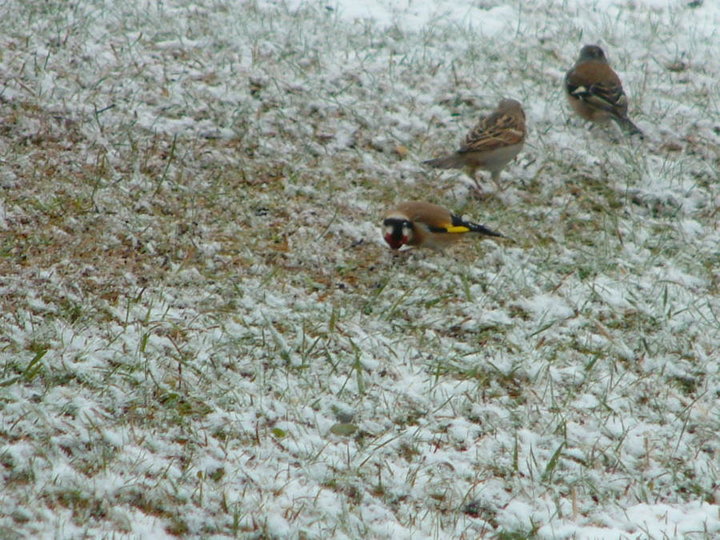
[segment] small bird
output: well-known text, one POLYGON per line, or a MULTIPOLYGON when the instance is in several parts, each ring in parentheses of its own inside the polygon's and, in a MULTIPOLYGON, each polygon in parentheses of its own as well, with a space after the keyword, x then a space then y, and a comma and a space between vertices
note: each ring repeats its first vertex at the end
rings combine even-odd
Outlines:
POLYGON ((497 109, 489 115, 481 118, 474 128, 467 135, 464 144, 455 152, 445 157, 423 161, 423 164, 442 169, 465 168, 467 173, 481 190, 480 184, 475 176, 478 169, 490 171, 492 180, 499 186, 500 173, 508 163, 518 155, 523 147, 526 135, 525 114, 521 105, 518 101, 511 99, 504 99, 499 102, 497 109))
POLYGON ((578 58, 574 65, 567 73, 565 79, 565 88, 570 105, 578 115, 588 121, 603 123, 611 119, 616 122, 623 131, 630 135, 638 134, 642 138, 644 133, 627 117, 628 99, 624 92, 620 78, 610 66, 602 49, 596 45, 585 45, 581 50, 578 58))
POLYGON ((468 233, 476 233, 481 235, 506 238, 501 234, 478 224, 470 222, 453 214, 448 210, 440 206, 425 202, 404 202, 385 213, 383 224, 384 230, 384 239, 391 249, 397 250, 403 246, 416 247, 427 247, 432 249, 441 250, 462 238, 468 233))

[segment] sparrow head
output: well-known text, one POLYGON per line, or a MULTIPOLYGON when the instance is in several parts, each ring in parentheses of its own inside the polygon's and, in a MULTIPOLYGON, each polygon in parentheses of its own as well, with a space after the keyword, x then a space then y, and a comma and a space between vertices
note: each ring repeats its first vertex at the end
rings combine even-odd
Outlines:
POLYGON ((585 45, 581 50, 579 55, 578 62, 592 60, 597 60, 607 62, 604 52, 600 46, 594 45, 585 45))
POLYGON ((523 109, 520 103, 516 100, 508 98, 504 98, 498 103, 497 109, 502 112, 519 112, 524 115, 523 109))
POLYGON ((515 119, 516 122, 525 122, 525 113, 521 103, 516 100, 508 98, 503 98, 499 103, 497 109, 498 112, 505 115, 509 115, 510 117, 515 119))
POLYGON ((383 221, 384 231, 384 239, 391 248, 396 250, 405 245, 406 245, 413 239, 414 229, 413 223, 409 220, 403 217, 388 217, 383 221))

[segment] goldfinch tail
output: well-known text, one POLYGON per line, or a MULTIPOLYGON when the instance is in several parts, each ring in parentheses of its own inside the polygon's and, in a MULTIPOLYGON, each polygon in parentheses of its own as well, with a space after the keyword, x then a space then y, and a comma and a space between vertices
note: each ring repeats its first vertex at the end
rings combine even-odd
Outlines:
POLYGON ((508 238, 508 237, 500 233, 486 227, 482 225, 473 223, 469 223, 468 226, 470 231, 481 234, 487 236, 503 238, 508 238))

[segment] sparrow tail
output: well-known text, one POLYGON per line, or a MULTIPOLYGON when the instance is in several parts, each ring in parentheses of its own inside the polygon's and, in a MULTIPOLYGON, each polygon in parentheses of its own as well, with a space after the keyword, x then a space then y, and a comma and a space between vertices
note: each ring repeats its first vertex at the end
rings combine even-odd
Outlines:
POLYGON ((458 156, 457 154, 452 154, 445 157, 423 161, 422 163, 431 167, 435 168, 444 169, 463 168, 465 164, 462 156, 458 156))

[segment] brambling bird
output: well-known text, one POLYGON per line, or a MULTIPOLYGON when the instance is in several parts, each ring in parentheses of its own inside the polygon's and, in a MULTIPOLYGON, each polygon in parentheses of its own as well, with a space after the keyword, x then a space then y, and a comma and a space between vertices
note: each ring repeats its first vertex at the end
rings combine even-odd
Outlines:
POLYGON ((567 73, 565 79, 565 88, 570 105, 579 116, 588 121, 602 123, 611 119, 616 122, 623 131, 630 135, 639 135, 643 138, 643 132, 627 117, 628 100, 618 76, 610 66, 602 49, 596 45, 585 45, 581 50, 578 58, 574 65, 567 73))
POLYGON ((482 225, 470 222, 437 205, 425 202, 404 202, 385 213, 383 224, 384 230, 384 239, 391 249, 397 250, 403 246, 416 247, 427 247, 432 249, 441 250, 470 233, 476 233, 481 235, 506 238, 504 235, 489 229, 482 225))
POLYGON ((518 101, 511 99, 504 99, 499 102, 497 109, 489 115, 481 118, 477 124, 467 135, 464 144, 455 152, 445 157, 424 161, 423 164, 442 169, 465 168, 467 173, 481 190, 480 184, 475 176, 478 169, 490 171, 492 180, 499 186, 500 173, 509 162, 517 156, 523 147, 526 135, 525 114, 521 105, 518 101))

